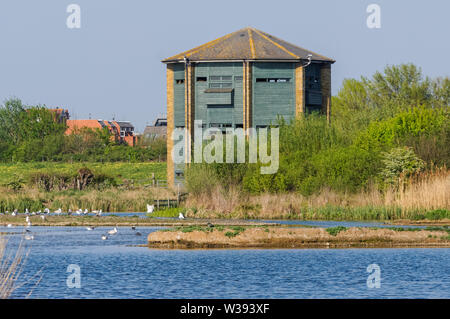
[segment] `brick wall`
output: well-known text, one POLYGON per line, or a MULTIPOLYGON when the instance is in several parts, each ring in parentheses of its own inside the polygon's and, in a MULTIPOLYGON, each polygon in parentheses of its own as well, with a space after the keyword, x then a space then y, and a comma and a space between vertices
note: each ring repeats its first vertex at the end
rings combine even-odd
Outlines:
POLYGON ((167 78, 167 114, 167 178, 169 187, 174 187, 174 164, 172 156, 173 144, 172 135, 174 128, 174 73, 173 64, 167 64, 166 78, 167 78))
POLYGON ((296 117, 300 115, 304 114, 305 108, 305 68, 304 68, 302 63, 296 63, 295 66, 295 104, 295 115, 296 117))

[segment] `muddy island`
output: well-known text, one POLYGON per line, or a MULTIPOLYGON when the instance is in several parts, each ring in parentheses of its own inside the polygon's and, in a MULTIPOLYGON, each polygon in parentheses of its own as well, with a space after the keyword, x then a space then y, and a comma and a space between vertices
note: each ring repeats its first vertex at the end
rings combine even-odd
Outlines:
POLYGON ((340 226, 331 228, 294 227, 272 226, 215 226, 211 225, 204 227, 195 226, 185 227, 179 227, 153 232, 148 235, 148 246, 152 248, 173 249, 235 248, 384 248, 417 247, 450 247, 450 230, 446 227, 429 227, 425 229, 409 228, 348 228, 340 226))

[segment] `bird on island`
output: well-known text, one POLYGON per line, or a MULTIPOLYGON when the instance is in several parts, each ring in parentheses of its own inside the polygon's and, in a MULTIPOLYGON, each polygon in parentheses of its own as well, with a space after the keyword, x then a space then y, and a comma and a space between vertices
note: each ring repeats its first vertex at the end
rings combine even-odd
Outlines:
POLYGON ((54 212, 57 214, 61 214, 62 213, 62 209, 60 208, 54 212))
POLYGON ((89 213, 88 209, 85 209, 83 213, 85 215, 87 215, 89 213))
POLYGON ((179 215, 179 217, 177 218, 181 219, 185 219, 185 215, 184 217, 183 213, 180 212, 179 215))
POLYGON ((70 217, 72 215, 72 211, 69 207, 68 214, 70 217))
POLYGON ((113 230, 109 230, 108 233, 108 234, 113 235, 115 235, 118 231, 116 227, 115 226, 113 230))
POLYGON ((44 211, 44 213, 49 214, 50 213, 50 209, 49 208, 45 208, 44 211))
POLYGON ((27 209, 26 207, 25 214, 27 214, 28 216, 29 212, 28 207, 27 209))
POLYGON ((83 211, 81 210, 83 209, 78 209, 76 212, 77 215, 81 215, 83 211))
POLYGON ((16 216, 17 212, 17 210, 14 210, 11 214, 12 216, 16 216))
POLYGON ((147 204, 147 213, 151 214, 152 212, 153 214, 154 210, 155 206, 153 205, 151 205, 147 204))

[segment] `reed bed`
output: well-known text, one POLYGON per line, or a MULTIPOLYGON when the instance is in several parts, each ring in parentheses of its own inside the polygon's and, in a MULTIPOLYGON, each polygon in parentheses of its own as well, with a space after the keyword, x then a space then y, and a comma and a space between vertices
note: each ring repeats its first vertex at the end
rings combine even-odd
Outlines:
POLYGON ((22 272, 25 261, 28 254, 21 243, 18 248, 14 251, 7 248, 7 240, 5 236, 0 235, 0 299, 5 299, 9 298, 12 294, 19 286, 17 283, 20 276, 22 272))
POLYGON ((186 204, 188 216, 204 218, 253 218, 276 219, 313 219, 336 220, 381 220, 438 218, 450 218, 450 172, 446 169, 442 169, 421 174, 401 183, 402 187, 388 187, 384 192, 372 187, 367 191, 355 194, 347 193, 337 193, 325 188, 318 194, 307 197, 294 193, 250 195, 242 192, 238 186, 234 186, 227 189, 221 186, 217 186, 207 194, 201 194, 194 196, 189 196, 186 204))

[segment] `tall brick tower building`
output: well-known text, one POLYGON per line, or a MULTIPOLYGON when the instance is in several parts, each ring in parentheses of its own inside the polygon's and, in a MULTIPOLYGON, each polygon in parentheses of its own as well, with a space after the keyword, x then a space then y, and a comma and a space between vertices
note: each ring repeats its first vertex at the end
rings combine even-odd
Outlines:
POLYGON ((182 177, 182 169, 175 167, 171 157, 173 146, 171 136, 174 128, 185 128, 193 137, 194 120, 203 120, 203 127, 234 128, 253 128, 265 127, 276 121, 279 115, 288 121, 294 117, 316 111, 330 117, 331 103, 331 65, 334 60, 292 44, 261 31, 248 27, 229 34, 195 48, 161 61, 167 65, 167 105, 168 181, 171 186, 182 177))

